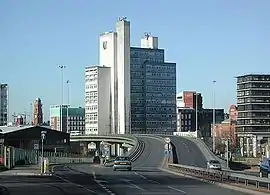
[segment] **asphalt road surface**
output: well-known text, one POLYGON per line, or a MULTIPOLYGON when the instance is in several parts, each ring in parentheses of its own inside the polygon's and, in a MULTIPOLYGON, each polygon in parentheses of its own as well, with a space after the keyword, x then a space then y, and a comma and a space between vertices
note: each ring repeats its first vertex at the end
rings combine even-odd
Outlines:
POLYGON ((43 195, 47 194, 54 195, 88 195, 92 194, 105 195, 135 195, 139 194, 146 195, 150 194, 171 195, 218 195, 247 195, 247 194, 224 188, 211 184, 161 171, 158 167, 163 164, 164 150, 164 143, 163 143, 155 139, 145 138, 138 138, 146 142, 145 151, 135 163, 132 171, 113 171, 111 167, 105 167, 102 165, 90 165, 85 164, 77 165, 72 165, 70 168, 65 166, 56 166, 54 169, 55 175, 50 177, 30 176, 32 177, 18 176, 2 176, 0 179, 0 185, 4 186, 9 189, 10 195, 19 195, 23 194, 28 195, 43 195))
POLYGON ((206 168, 206 165, 207 161, 204 155, 201 151, 196 144, 189 140, 178 136, 169 136, 176 149, 176 152, 178 160, 178 164, 193 166, 202 167, 202 168, 206 168))

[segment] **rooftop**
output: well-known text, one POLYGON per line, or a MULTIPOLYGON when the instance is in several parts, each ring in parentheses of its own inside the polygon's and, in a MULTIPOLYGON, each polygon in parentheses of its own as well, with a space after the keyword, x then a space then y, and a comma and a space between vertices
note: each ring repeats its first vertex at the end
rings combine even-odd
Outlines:
MULTIPOLYGON (((31 128, 36 126, 32 125, 22 125, 20 126, 0 126, 0 133, 5 134, 5 133, 9 133, 17 131, 26 129, 31 128)), ((46 126, 41 126, 41 127, 50 129, 50 127, 46 126)))

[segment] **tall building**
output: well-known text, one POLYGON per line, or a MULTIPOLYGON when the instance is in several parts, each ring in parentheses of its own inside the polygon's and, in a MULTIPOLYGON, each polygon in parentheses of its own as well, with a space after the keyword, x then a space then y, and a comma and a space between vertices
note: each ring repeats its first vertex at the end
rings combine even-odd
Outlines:
POLYGON ((33 124, 36 125, 42 125, 43 123, 43 114, 42 107, 42 103, 40 98, 37 98, 34 102, 34 115, 33 124))
POLYGON ((146 34, 141 41, 141 47, 131 47, 131 66, 130 70, 131 84, 131 125, 132 133, 145 133, 149 134, 162 133, 168 132, 166 133, 172 134, 176 129, 176 102, 175 98, 176 94, 176 64, 174 63, 165 62, 164 57, 164 50, 158 48, 158 38, 146 34))
POLYGON ((103 33, 100 37, 100 64, 111 68, 111 81, 110 79, 111 87, 111 133, 123 134, 131 132, 130 131, 131 110, 130 105, 130 22, 125 19, 127 18, 119 18, 119 19, 116 25, 116 32, 103 33))
POLYGON ((181 107, 179 108, 177 108, 177 132, 192 132, 196 131, 196 113, 194 109, 193 108, 181 107))
POLYGON ((270 137, 270 75, 248 74, 250 75, 246 75, 237 77, 237 97, 238 117, 236 129, 236 132, 239 139, 242 154, 248 156, 256 156, 258 149, 259 142, 270 137))
POLYGON ((93 66, 85 68, 85 134, 107 134, 111 132, 111 115, 110 88, 111 76, 110 78, 111 71, 109 67, 101 66, 93 66))
POLYGON ((177 107, 184 107, 196 109, 196 95, 197 97, 197 108, 198 110, 202 110, 203 108, 203 99, 201 93, 198 93, 194 91, 183 91, 179 93, 176 96, 177 107))
POLYGON ((60 105, 52 106, 50 108, 50 128, 59 131, 61 131, 61 127, 60 122, 61 122, 60 118, 62 113, 62 131, 68 133, 70 133, 70 135, 83 135, 85 131, 85 109, 80 107, 70 107, 67 105, 62 105, 62 111, 61 112, 61 108, 61 107, 60 105))
POLYGON ((0 126, 4 126, 8 124, 8 85, 6 84, 1 84, 0 82, 0 126))

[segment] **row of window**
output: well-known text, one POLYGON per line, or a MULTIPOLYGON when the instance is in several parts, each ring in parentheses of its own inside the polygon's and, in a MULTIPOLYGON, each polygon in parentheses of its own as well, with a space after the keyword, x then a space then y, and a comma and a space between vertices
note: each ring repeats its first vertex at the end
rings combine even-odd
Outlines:
POLYGON ((177 118, 180 119, 180 118, 183 119, 191 119, 192 118, 192 114, 183 114, 179 113, 181 114, 177 114, 177 118))
POLYGON ((90 132, 94 131, 95 132, 99 130, 96 128, 86 128, 87 133, 88 132, 90 132))
POLYGON ((238 104, 249 103, 270 103, 270 97, 256 97, 250 98, 250 97, 248 98, 238 98, 237 101, 238 104))
POLYGON ((239 91, 237 93, 237 97, 248 96, 270 96, 270 89, 268 90, 255 90, 239 91))
POLYGON ((270 104, 249 104, 245 105, 239 105, 238 107, 238 111, 249 111, 256 110, 261 111, 259 110, 264 111, 269 111, 270 109, 270 104))
POLYGON ((96 121, 98 116, 97 112, 93 113, 86 114, 85 119, 86 120, 96 121))
POLYGON ((180 120, 182 121, 177 121, 177 126, 187 126, 187 125, 191 126, 192 124, 192 120, 180 120))
POLYGON ((265 118, 263 117, 269 117, 270 119, 270 109, 269 112, 261 112, 263 113, 259 112, 239 112, 238 114, 238 118, 250 118, 248 117, 252 118, 259 117, 265 118))
POLYGON ((69 126, 68 129, 68 131, 77 130, 81 130, 82 131, 86 128, 83 126, 69 126))
POLYGON ((162 58, 163 60, 164 56, 164 51, 162 50, 147 50, 141 49, 139 50, 135 49, 131 49, 130 51, 131 59, 137 59, 135 58, 144 59, 148 57, 150 58, 151 57, 154 59, 162 58))
POLYGON ((87 106, 84 108, 88 111, 93 111, 98 109, 98 105, 90 105, 92 106, 87 106))
POLYGON ((237 90, 241 90, 253 88, 268 89, 270 88, 270 82, 265 83, 261 83, 257 82, 259 83, 252 83, 238 84, 237 86, 237 90))
POLYGON ((157 113, 159 114, 132 114, 132 118, 138 118, 142 117, 153 118, 168 118, 175 117, 171 114, 163 114, 157 113))
POLYGON ((237 125, 270 125, 270 119, 248 119, 250 120, 246 119, 245 120, 243 119, 241 120, 240 118, 237 122, 237 125))
POLYGON ((88 89, 97 89, 98 85, 96 84, 86 84, 85 88, 88 89))
POLYGON ((237 83, 245 82, 254 81, 270 81, 270 75, 258 75, 254 76, 256 75, 253 76, 249 75, 251 76, 246 76, 240 77, 237 79, 237 83))

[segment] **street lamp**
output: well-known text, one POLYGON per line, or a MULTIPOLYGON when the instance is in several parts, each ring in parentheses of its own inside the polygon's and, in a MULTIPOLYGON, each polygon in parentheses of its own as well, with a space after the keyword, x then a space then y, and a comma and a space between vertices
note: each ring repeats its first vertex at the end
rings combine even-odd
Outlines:
POLYGON ((212 133, 212 140, 213 144, 212 142, 213 146, 212 145, 213 149, 214 154, 215 152, 215 131, 214 133, 215 125, 215 114, 216 116, 215 107, 215 85, 216 81, 215 80, 211 81, 213 82, 213 118, 212 133))
POLYGON ((195 101, 195 135, 197 139, 198 135, 198 94, 196 91, 195 96, 196 96, 195 99, 196 103, 195 101))
POLYGON ((63 123, 62 118, 63 113, 62 112, 63 98, 64 89, 63 85, 64 71, 64 69, 67 67, 64 65, 59 65, 58 67, 60 68, 61 72, 61 98, 60 113, 60 130, 62 133, 62 121, 63 123))
POLYGON ((69 126, 69 103, 70 99, 69 101, 70 97, 70 91, 69 86, 70 88, 69 84, 70 86, 70 81, 68 80, 66 81, 67 85, 67 122, 66 120, 67 124, 67 133, 70 133, 69 126))
POLYGON ((42 150, 41 153, 41 173, 45 172, 44 171, 43 168, 44 170, 44 139, 45 141, 47 131, 41 131, 41 143, 42 141, 41 150, 42 150))

